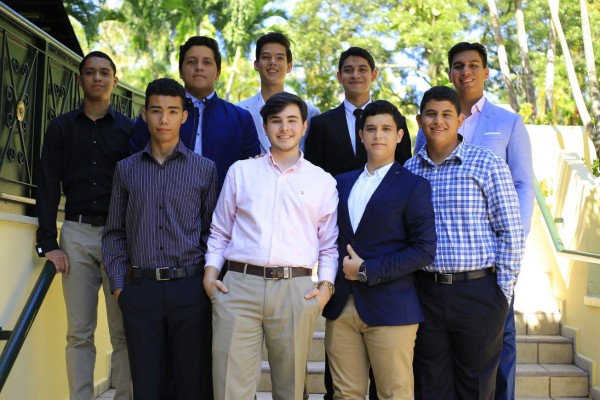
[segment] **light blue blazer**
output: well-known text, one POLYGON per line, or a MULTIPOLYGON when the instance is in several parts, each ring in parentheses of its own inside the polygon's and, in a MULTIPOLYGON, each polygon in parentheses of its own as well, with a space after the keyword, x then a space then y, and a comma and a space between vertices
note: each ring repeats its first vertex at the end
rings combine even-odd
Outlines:
MULTIPOLYGON (((521 219, 526 234, 529 233, 535 195, 532 159, 532 149, 530 139, 521 116, 493 104, 486 99, 471 142, 473 144, 488 148, 504 159, 508 164, 519 199, 521 219)), ((414 155, 426 144, 426 138, 420 128, 415 143, 414 155)))

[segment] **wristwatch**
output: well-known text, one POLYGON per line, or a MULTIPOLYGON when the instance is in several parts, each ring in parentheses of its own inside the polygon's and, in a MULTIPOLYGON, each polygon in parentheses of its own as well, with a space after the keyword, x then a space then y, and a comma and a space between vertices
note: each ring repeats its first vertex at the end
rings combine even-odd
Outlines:
POLYGON ((358 281, 363 283, 367 282, 367 276, 366 263, 363 261, 360 266, 358 271, 357 276, 358 281))

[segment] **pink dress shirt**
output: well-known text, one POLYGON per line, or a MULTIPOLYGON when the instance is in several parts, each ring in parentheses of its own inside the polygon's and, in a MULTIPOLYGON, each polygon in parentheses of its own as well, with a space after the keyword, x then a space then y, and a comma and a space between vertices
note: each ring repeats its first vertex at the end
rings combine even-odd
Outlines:
POLYGON ((331 175, 304 159, 303 153, 294 166, 282 171, 268 152, 263 158, 236 161, 229 169, 213 215, 205 263, 220 269, 226 260, 265 266, 283 266, 302 267, 312 269, 318 260, 318 279, 334 282, 337 270, 338 254, 336 241, 338 236, 337 219, 338 194, 335 181, 331 175))

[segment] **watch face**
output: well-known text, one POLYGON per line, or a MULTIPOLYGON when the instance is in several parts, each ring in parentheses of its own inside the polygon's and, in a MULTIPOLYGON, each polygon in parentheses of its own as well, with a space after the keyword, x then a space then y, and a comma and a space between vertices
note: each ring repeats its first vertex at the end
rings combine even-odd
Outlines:
POLYGON ((365 273, 363 272, 358 272, 357 276, 358 280, 358 281, 363 283, 367 281, 367 277, 365 273))

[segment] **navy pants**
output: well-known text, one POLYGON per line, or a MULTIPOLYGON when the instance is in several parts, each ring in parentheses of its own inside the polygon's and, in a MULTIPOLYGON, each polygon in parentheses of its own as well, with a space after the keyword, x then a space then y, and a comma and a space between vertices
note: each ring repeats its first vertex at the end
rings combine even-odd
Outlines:
POLYGON ((508 313, 504 328, 503 344, 496 382, 496 389, 495 400, 515 400, 515 388, 517 356, 516 345, 516 330, 514 312, 514 297, 508 313))
POLYGON ((443 284, 417 277, 416 286, 426 320, 420 326, 417 335, 413 367, 415 378, 415 399, 440 400, 493 400, 495 395, 496 375, 502 347, 503 329, 508 310, 508 302, 496 281, 496 274, 490 274, 478 279, 443 284))
POLYGON ((213 399, 212 390, 211 360, 212 337, 211 304, 203 288, 201 275, 166 281, 157 281, 142 279, 128 282, 119 297, 118 301, 122 311, 125 331, 128 347, 135 400, 162 400, 167 399, 190 400, 209 400, 213 399))

